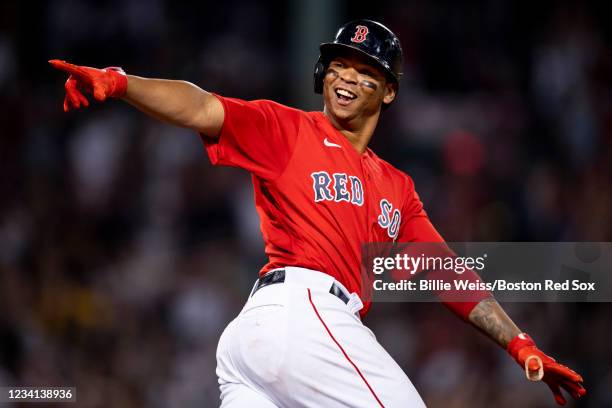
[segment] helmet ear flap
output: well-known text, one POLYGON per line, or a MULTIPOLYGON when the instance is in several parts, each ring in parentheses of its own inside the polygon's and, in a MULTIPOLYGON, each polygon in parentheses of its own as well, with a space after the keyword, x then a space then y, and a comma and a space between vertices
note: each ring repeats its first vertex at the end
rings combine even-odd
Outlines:
POLYGON ((320 56, 314 68, 314 92, 318 94, 323 94, 323 83, 325 75, 326 68, 320 56))

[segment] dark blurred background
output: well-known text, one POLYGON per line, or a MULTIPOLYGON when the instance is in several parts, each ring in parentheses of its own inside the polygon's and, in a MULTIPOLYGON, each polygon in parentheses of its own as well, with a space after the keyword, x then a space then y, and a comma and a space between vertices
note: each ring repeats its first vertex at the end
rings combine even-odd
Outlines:
MULTIPOLYGON (((89 66, 122 66, 127 72, 144 76, 184 79, 221 94, 248 99, 268 98, 305 109, 321 109, 320 97, 312 93, 312 71, 321 41, 331 39, 338 25, 359 16, 379 19, 399 35, 405 51, 405 74, 397 102, 384 114, 371 146, 381 156, 411 175, 434 223, 448 241, 612 241, 612 27, 605 3, 496 0, 460 2, 450 0, 249 2, 233 0, 185 3, 166 0, 137 0, 20 2, 11 0, 0 2, 0 384, 76 386, 79 407, 205 407, 218 405, 214 350, 223 327, 239 312, 264 258, 248 173, 239 170, 212 168, 195 133, 155 122, 116 100, 66 115, 62 110, 64 75, 51 69, 46 61, 54 57, 89 66)), ((547 407, 555 404, 545 384, 530 384, 506 353, 436 304, 376 304, 365 322, 402 366, 430 407, 547 407)), ((519 303, 504 305, 522 329, 532 334, 541 348, 583 374, 589 393, 576 407, 612 407, 611 304, 519 303)))

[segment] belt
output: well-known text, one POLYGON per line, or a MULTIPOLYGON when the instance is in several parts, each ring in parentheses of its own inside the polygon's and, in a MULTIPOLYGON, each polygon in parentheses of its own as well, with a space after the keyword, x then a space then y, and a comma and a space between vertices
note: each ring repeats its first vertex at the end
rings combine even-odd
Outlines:
MULTIPOLYGON (((284 282, 286 276, 285 269, 277 269, 267 273, 263 276, 259 278, 251 294, 253 294, 263 287, 270 285, 284 282)), ((334 282, 331 287, 329 293, 337 297, 341 300, 347 305, 349 301, 349 298, 344 292, 339 285, 334 282)))

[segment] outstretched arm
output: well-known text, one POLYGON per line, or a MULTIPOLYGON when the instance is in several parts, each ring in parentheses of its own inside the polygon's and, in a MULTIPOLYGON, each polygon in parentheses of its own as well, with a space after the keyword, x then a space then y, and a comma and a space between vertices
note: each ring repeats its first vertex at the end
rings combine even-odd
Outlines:
POLYGON ((560 364, 537 348, 533 340, 526 334, 521 332, 495 299, 489 298, 481 301, 473 308, 469 315, 470 323, 495 341, 509 353, 525 371, 527 378, 533 381, 541 380, 547 384, 553 393, 556 402, 560 405, 565 405, 566 401, 560 389, 565 389, 575 400, 587 393, 582 384, 583 380, 581 376, 569 368, 560 364))
MULTIPOLYGON (((541 380, 547 384, 553 393, 556 402, 562 406, 567 402, 561 392, 561 387, 576 399, 587 393, 582 386, 583 378, 567 367, 557 363, 551 358, 538 349, 531 338, 520 330, 491 295, 477 291, 473 293, 465 293, 469 298, 462 300, 455 299, 457 293, 451 291, 450 293, 438 292, 440 299, 449 309, 462 318, 468 320, 471 324, 496 342, 508 352, 525 372, 527 378, 533 381, 541 380)), ((422 210, 422 205, 416 194, 412 204, 413 211, 409 206, 407 213, 412 213, 417 215, 407 219, 400 241, 405 242, 442 243, 444 242, 422 210)), ((461 275, 461 279, 474 281, 481 280, 474 271, 468 270, 461 275)), ((436 271, 431 271, 436 275, 429 278, 454 279, 457 275, 436 271)), ((445 254, 446 248, 441 246, 428 246, 429 251, 440 251, 445 254)))
POLYGON ((224 110, 219 100, 213 95, 186 81, 157 79, 149 79, 125 74, 120 68, 112 68, 100 69, 76 65, 58 60, 50 60, 50 64, 55 68, 66 72, 70 75, 65 85, 66 93, 64 104, 65 111, 83 106, 89 106, 89 102, 82 92, 92 94, 96 100, 103 101, 107 98, 121 98, 145 113, 159 120, 175 125, 192 129, 212 138, 218 137, 224 120, 224 110))
POLYGON ((128 75, 128 84, 127 91, 122 99, 134 106, 143 112, 159 120, 175 125, 192 129, 210 137, 217 137, 223 124, 224 112, 221 103, 215 96, 188 82, 177 80, 151 79, 128 75))

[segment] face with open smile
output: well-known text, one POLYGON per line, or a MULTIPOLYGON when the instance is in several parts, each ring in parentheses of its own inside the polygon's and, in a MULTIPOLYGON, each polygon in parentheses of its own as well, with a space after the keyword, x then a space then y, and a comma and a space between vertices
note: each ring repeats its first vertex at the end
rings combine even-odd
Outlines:
POLYGON ((331 115, 339 122, 348 122, 378 115, 381 108, 382 103, 392 103, 396 93, 396 84, 387 81, 384 72, 373 64, 365 57, 355 52, 348 52, 332 58, 328 66, 324 80, 323 94, 325 103, 325 113, 331 115))

